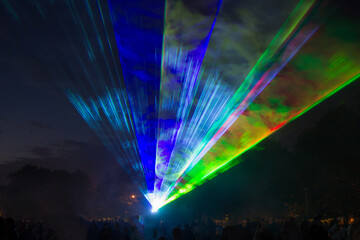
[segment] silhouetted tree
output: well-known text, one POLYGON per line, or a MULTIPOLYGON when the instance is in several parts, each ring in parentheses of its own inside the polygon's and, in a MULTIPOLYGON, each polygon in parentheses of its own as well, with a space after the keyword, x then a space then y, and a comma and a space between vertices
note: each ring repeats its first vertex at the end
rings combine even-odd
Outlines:
POLYGON ((12 216, 26 218, 36 218, 54 215, 65 215, 82 214, 85 209, 85 204, 91 197, 91 186, 92 182, 89 176, 80 171, 72 173, 62 170, 51 170, 30 165, 27 165, 8 176, 10 181, 9 184, 3 187, 3 204, 7 215, 12 216))

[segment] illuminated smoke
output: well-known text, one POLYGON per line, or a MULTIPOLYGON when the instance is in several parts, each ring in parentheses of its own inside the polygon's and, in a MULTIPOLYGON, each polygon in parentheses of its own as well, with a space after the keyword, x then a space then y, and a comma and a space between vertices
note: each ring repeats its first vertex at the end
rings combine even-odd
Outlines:
MULTIPOLYGON (((154 211, 183 195, 237 163, 236 158, 290 121, 295 119, 359 77, 360 62, 357 57, 359 50, 357 37, 343 45, 341 36, 357 30, 349 21, 336 25, 334 21, 323 16, 327 9, 326 1, 305 0, 299 1, 271 1, 270 5, 261 0, 245 3, 230 1, 213 0, 201 5, 172 0, 154 2, 147 0, 124 1, 110 0, 106 3, 98 1, 74 0, 63 2, 51 1, 44 3, 28 0, 23 6, 4 0, 5 6, 15 21, 27 24, 24 12, 37 13, 40 19, 55 22, 63 38, 46 51, 54 57, 54 68, 61 78, 61 84, 68 98, 86 122, 113 154, 152 205, 154 211), (59 45, 68 47, 67 52, 56 49, 59 45)), ((37 24, 34 28, 41 28, 41 24, 37 24)))

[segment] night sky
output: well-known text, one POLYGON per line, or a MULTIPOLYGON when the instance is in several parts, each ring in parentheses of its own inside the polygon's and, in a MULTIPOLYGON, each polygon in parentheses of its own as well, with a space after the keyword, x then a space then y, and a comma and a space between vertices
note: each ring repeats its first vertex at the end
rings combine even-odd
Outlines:
MULTIPOLYGON (((1 87, 1 106, 3 110, 0 117, 1 131, 1 153, 0 160, 2 164, 9 164, 17 161, 42 162, 48 166, 73 169, 83 166, 72 159, 61 161, 57 160, 66 152, 73 151, 81 155, 80 146, 94 147, 102 145, 70 103, 54 78, 48 60, 40 48, 48 43, 52 36, 45 36, 38 41, 36 33, 30 34, 37 29, 27 29, 18 25, 18 22, 11 17, 2 8, 1 17, 1 87)), ((106 151, 102 149, 98 153, 100 157, 106 151)), ((87 163, 84 159, 82 164, 87 163)))
MULTIPOLYGON (((55 74, 50 61, 55 57, 45 49, 51 49, 62 41, 66 42, 66 37, 57 32, 57 27, 51 27, 51 20, 41 28, 29 29, 30 23, 24 25, 4 8, 0 8, 0 174, 0 184, 9 183, 8 175, 25 165, 30 164, 52 169, 62 169, 72 172, 79 169, 89 175, 97 185, 111 190, 117 184, 116 196, 134 194, 142 198, 135 186, 131 184, 115 159, 89 127, 68 99, 61 88, 63 83, 55 74), (45 32, 49 28, 53 32, 45 32)), ((298 119, 281 129, 242 157, 244 161, 232 169, 207 183, 165 208, 164 212, 173 213, 172 206, 187 210, 184 216, 192 215, 192 211, 200 215, 207 212, 211 216, 222 217, 225 212, 258 216, 263 212, 280 215, 280 211, 266 212, 264 205, 273 204, 277 210, 283 201, 287 203, 287 199, 277 200, 281 194, 293 194, 286 187, 283 192, 272 195, 272 190, 264 183, 259 185, 258 191, 249 192, 249 189, 257 188, 254 176, 261 174, 264 180, 275 174, 285 178, 290 176, 281 174, 287 169, 279 170, 279 174, 266 171, 269 161, 276 163, 280 157, 292 159, 296 151, 301 151, 301 147, 297 145, 299 137, 320 128, 316 125, 319 121, 324 123, 330 114, 328 132, 335 135, 342 131, 342 125, 335 130, 331 128, 337 120, 332 117, 345 109, 350 109, 355 115, 354 119, 359 119, 359 101, 360 83, 357 81, 328 99, 298 119), (219 193, 205 206, 200 209, 204 198, 208 199, 215 192, 219 193), (263 195, 270 195, 265 202, 251 200, 262 198, 263 195), (239 202, 245 207, 239 210, 239 202), (270 150, 275 148, 276 154, 270 150), (268 160, 263 156, 270 156, 268 160), (262 163, 262 158, 267 163, 262 163)), ((348 158, 344 160, 344 175, 355 167, 360 167, 357 163, 351 161, 345 164, 348 158)), ((351 2, 346 2, 344 9, 358 24, 351 2)), ((72 54, 65 53, 56 60, 62 62, 77 60, 65 58, 72 54)), ((148 206, 145 200, 141 199, 139 205, 141 209, 148 206)), ((294 194, 299 197, 303 197, 302 190, 296 189, 294 194)), ((343 128, 344 136, 351 135, 348 128, 343 128)), ((359 141, 349 141, 353 148, 359 141)), ((34 27, 40 18, 34 17, 34 27)), ((189 1, 185 1, 188 7, 192 7, 189 1)), ((299 173, 309 166, 305 165, 303 170, 299 169, 299 173)), ((320 181, 310 180, 321 185, 320 181)), ((264 37, 264 42, 268 41, 268 37, 264 37)), ((349 153, 353 150, 342 150, 349 153)), ((345 116, 351 119, 351 114, 345 116)), ((114 203, 113 208, 119 207, 114 203)), ((65 45, 64 49, 70 50, 65 45)), ((235 17, 229 14, 229 18, 235 17)), ((325 179, 322 183, 327 184, 325 179)), ((261 45, 258 50, 262 50, 261 45)))

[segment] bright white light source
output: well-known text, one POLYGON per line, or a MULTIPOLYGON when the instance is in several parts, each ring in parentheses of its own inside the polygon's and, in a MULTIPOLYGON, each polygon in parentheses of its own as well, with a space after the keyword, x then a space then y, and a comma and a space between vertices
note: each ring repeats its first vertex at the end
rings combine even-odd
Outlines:
POLYGON ((158 211, 163 205, 164 207, 164 202, 165 202, 164 200, 160 198, 156 198, 154 194, 153 193, 149 193, 145 195, 146 199, 148 200, 152 207, 152 208, 151 212, 154 213, 158 211))

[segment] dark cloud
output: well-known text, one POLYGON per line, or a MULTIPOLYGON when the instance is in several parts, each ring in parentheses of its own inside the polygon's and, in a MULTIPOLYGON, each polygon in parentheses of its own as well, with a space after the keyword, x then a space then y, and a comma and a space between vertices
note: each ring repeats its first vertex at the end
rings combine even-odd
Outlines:
POLYGON ((120 166, 113 155, 109 153, 104 145, 70 140, 64 140, 59 142, 51 143, 47 145, 35 146, 28 150, 29 156, 16 157, 16 161, 0 165, 0 174, 5 177, 15 169, 26 164, 30 164, 45 167, 51 169, 62 169, 72 171, 79 169, 85 172, 95 179, 95 181, 110 175, 121 176, 125 182, 117 183, 120 185, 124 184, 126 185, 130 184, 131 188, 135 188, 126 176, 125 172, 120 166))
MULTIPOLYGON (((70 152, 72 153, 73 152, 86 151, 85 149, 91 148, 91 144, 86 143, 77 141, 69 140, 64 140, 64 141, 57 143, 53 144, 53 145, 56 149, 57 152, 61 154, 66 154, 70 152)), ((103 146, 97 146, 101 148, 103 146)), ((104 151, 106 151, 105 148, 104 151)))
POLYGON ((89 144, 84 142, 82 142, 71 140, 65 140, 61 143, 57 145, 60 146, 67 148, 82 147, 89 146, 89 144))
POLYGON ((40 122, 36 121, 32 121, 28 123, 30 124, 29 125, 36 128, 50 130, 52 130, 55 129, 47 124, 40 122))
POLYGON ((35 147, 31 149, 30 148, 30 153, 35 156, 42 158, 47 158, 52 156, 53 154, 53 150, 51 148, 45 147, 35 147))

